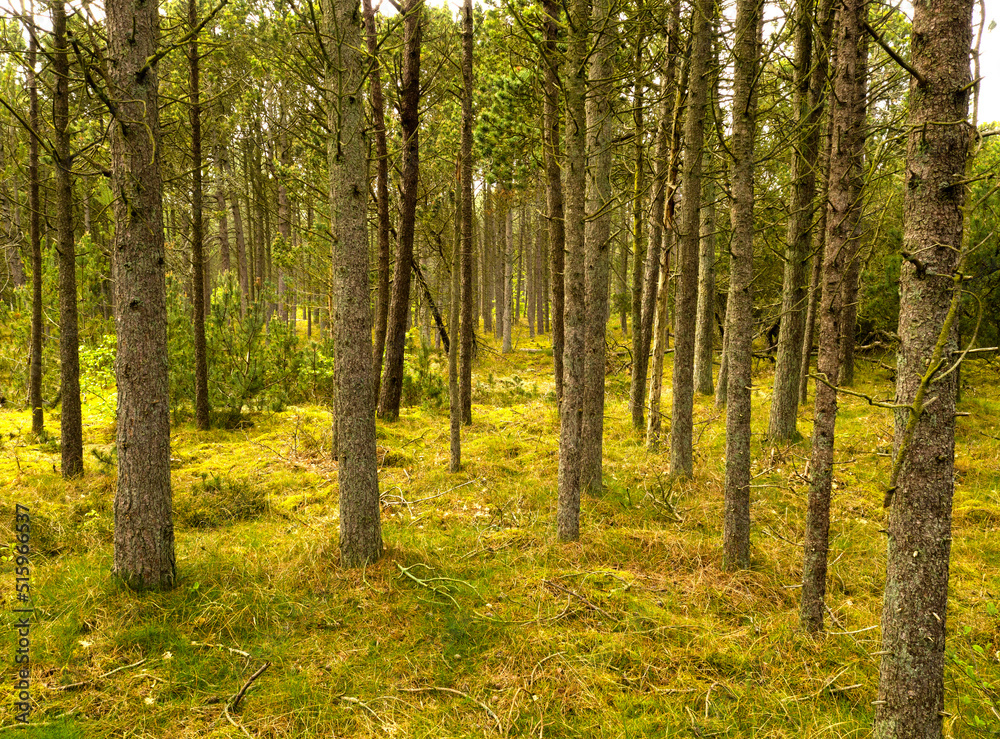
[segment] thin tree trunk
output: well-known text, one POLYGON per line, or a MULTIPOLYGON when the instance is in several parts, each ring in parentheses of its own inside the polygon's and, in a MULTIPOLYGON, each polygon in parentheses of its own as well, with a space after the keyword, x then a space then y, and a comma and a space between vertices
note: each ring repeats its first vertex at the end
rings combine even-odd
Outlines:
MULTIPOLYGON (((42 287, 43 269, 41 247, 39 191, 40 187, 38 143, 34 136, 29 136, 29 190, 28 194, 29 228, 32 268, 32 308, 29 383, 29 403, 32 413, 32 431, 37 438, 44 434, 44 419, 41 388, 42 378, 42 287)), ((29 92, 29 123, 34 131, 39 131, 37 79, 37 39, 33 29, 29 33, 29 43, 27 80, 29 92)), ((29 22, 34 25, 33 5, 29 22)))
POLYGON ((463 48, 462 71, 463 80, 462 127, 461 214, 461 323, 460 336, 455 338, 456 343, 460 343, 460 397, 463 424, 472 424, 471 403, 472 375, 472 364, 474 356, 476 319, 473 268, 475 257, 473 246, 473 226, 475 217, 473 193, 473 129, 475 121, 473 107, 474 84, 473 75, 473 21, 471 0, 465 0, 463 7, 463 17, 462 44, 463 48))
POLYGON ((730 571, 750 567, 750 492, 751 384, 753 320, 754 145, 757 113, 757 88, 755 84, 760 55, 764 0, 738 0, 734 46, 733 121, 731 186, 732 194, 731 218, 733 233, 731 247, 730 296, 727 302, 726 332, 729 358, 726 416, 726 456, 723 552, 724 566, 730 571))
POLYGON ((589 63, 589 89, 586 103, 588 167, 586 185, 586 212, 590 214, 585 227, 585 393, 584 414, 581 435, 581 490, 596 494, 603 488, 602 469, 605 393, 606 333, 609 309, 611 215, 614 196, 611 181, 612 154, 611 145, 612 136, 613 58, 617 41, 617 24, 611 10, 611 0, 594 0, 592 22, 597 34, 589 63))
POLYGON ((505 219, 505 228, 502 285, 503 309, 503 316, 502 325, 503 329, 502 348, 503 353, 512 353, 512 349, 513 267, 514 258, 513 235, 513 209, 511 201, 512 193, 505 189, 504 194, 507 205, 505 219))
MULTIPOLYGON (((189 78, 190 86, 189 120, 191 127, 192 179, 192 291, 195 373, 195 418, 197 426, 201 431, 211 427, 208 391, 208 371, 205 326, 205 279, 203 237, 203 195, 199 53, 196 35, 188 45, 189 78)), ((197 0, 188 0, 188 24, 193 33, 199 22, 197 0)))
POLYGON ((969 245, 963 242, 963 219, 967 185, 955 183, 967 170, 967 155, 976 130, 967 120, 970 83, 969 59, 973 0, 941 0, 932 4, 915 3, 912 30, 912 66, 922 79, 911 78, 904 211, 903 263, 901 274, 897 402, 912 408, 896 410, 895 448, 897 457, 886 500, 889 509, 887 571, 882 616, 881 665, 874 731, 874 739, 939 739, 942 735, 944 703, 944 668, 954 469, 954 452, 956 373, 948 373, 956 350, 957 316, 961 301, 962 258, 969 245))
POLYGON ((705 116, 708 99, 708 70, 713 41, 713 21, 715 5, 711 0, 697 0, 693 10, 693 33, 690 60, 689 95, 684 134, 684 173, 682 179, 684 191, 680 213, 678 268, 678 281, 675 298, 675 344, 673 373, 670 457, 670 474, 679 477, 691 477, 693 473, 693 375, 694 341, 699 263, 700 209, 705 116))
POLYGON ((494 330, 493 315, 494 291, 493 285, 494 261, 494 226, 493 221, 494 215, 492 185, 488 181, 485 185, 482 250, 483 255, 482 284, 482 300, 483 328, 484 332, 489 332, 494 330))
POLYGON ((715 182, 709 178, 703 182, 698 296, 695 336, 694 373, 695 392, 704 395, 710 395, 714 393, 712 369, 714 342, 714 334, 716 275, 715 270, 716 252, 716 195, 715 182))
POLYGON ((75 244, 72 215, 73 206, 71 173, 73 162, 69 124, 69 47, 65 6, 62 0, 53 0, 51 7, 53 30, 53 70, 55 78, 53 102, 53 118, 55 158, 56 219, 56 242, 59 264, 61 419, 61 464, 63 477, 71 478, 83 475, 82 418, 79 377, 79 344, 75 244))
POLYGON ((404 63, 400 115, 403 143, 402 195, 401 199, 399 239, 393 277, 392 295, 388 318, 383 379, 381 384, 378 408, 378 417, 390 421, 398 418, 402 388, 406 327, 410 299, 410 277, 413 267, 413 247, 419 171, 419 129, 420 63, 422 32, 423 0, 406 0, 404 7, 404 63))
POLYGON ((584 231, 586 175, 586 138, 587 122, 585 105, 589 32, 589 0, 568 0, 566 5, 568 34, 566 74, 562 86, 565 99, 566 151, 564 164, 565 226, 563 382, 563 391, 560 410, 560 430, 558 486, 557 534, 560 541, 573 541, 579 539, 580 488, 581 480, 581 433, 584 410, 585 282, 584 231))
MULTIPOLYGON (((460 295, 462 288, 462 266, 461 241, 463 226, 463 192, 455 198, 455 225, 452 243, 450 278, 450 308, 449 323, 452 333, 452 338, 448 351, 450 458, 449 470, 454 473, 461 470, 461 439, 462 409, 459 372, 460 331, 459 326, 461 312, 460 295)), ((459 164, 460 180, 464 170, 464 163, 460 158, 459 164)), ((464 191, 464 183, 460 182, 460 186, 464 191)))
POLYGON ((220 272, 223 274, 228 273, 231 267, 230 260, 230 247, 228 217, 226 209, 226 199, 223 185, 221 181, 216 183, 216 199, 219 218, 219 226, 218 231, 220 246, 220 272))
POLYGON ((826 247, 823 270, 823 293, 820 308, 820 343, 817 373, 827 381, 817 383, 811 459, 811 473, 804 547, 803 583, 800 619, 804 630, 815 632, 823 630, 835 427, 837 412, 836 386, 839 375, 840 330, 842 318, 842 284, 848 265, 857 252, 864 137, 863 133, 865 104, 860 94, 861 35, 866 0, 847 0, 840 6, 837 36, 837 56, 834 103, 831 110, 834 140, 829 167, 829 188, 826 247))
POLYGON ((374 350, 375 384, 375 399, 379 396, 383 357, 386 337, 390 295, 390 269, 391 255, 388 177, 388 155, 385 116, 385 106, 381 80, 381 65, 379 57, 374 11, 370 0, 364 0, 363 4, 366 30, 366 39, 371 67, 368 75, 376 156, 376 191, 378 258, 378 271, 374 350))
POLYGON ((637 17, 639 24, 634 60, 636 80, 634 84, 633 123, 635 134, 635 171, 632 196, 632 274, 631 295, 632 347, 633 363, 642 349, 642 304, 643 270, 647 250, 644 199, 646 189, 645 172, 645 161, 644 82, 642 78, 643 53, 645 42, 644 30, 641 17, 644 11, 643 0, 639 0, 637 7, 637 17))
POLYGON ((118 474, 114 506, 114 573, 133 589, 163 589, 172 587, 176 580, 170 470, 169 399, 166 296, 157 64, 147 65, 157 50, 159 27, 158 2, 137 4, 123 0, 106 2, 109 66, 116 111, 111 129, 112 187, 115 197, 114 280, 118 344, 116 366, 118 396, 117 419, 118 474))
POLYGON ((228 148, 224 145, 219 148, 220 160, 220 166, 224 175, 230 195, 229 199, 233 216, 235 237, 237 249, 237 265, 241 302, 241 315, 246 315, 248 301, 250 297, 250 283, 248 271, 248 263, 246 243, 241 213, 239 203, 239 197, 235 195, 235 182, 232 164, 229 158, 228 148))
POLYGON ((646 425, 644 415, 649 359, 660 278, 660 263, 666 239, 664 235, 664 216, 668 174, 670 170, 671 132, 676 117, 675 108, 678 101, 676 86, 676 73, 678 61, 680 6, 679 0, 675 0, 671 5, 668 33, 667 61, 662 83, 662 99, 659 125, 657 131, 652 203, 651 232, 645 260, 641 320, 639 326, 633 328, 639 339, 638 345, 633 347, 633 369, 631 378, 629 402, 633 426, 636 431, 642 431, 646 425))
POLYGON ((816 193, 816 164, 818 160, 825 84, 829 58, 828 49, 832 3, 828 0, 822 0, 816 22, 820 33, 813 44, 813 18, 816 0, 803 0, 796 7, 795 52, 793 107, 797 129, 797 142, 792 159, 790 176, 792 187, 786 243, 780 322, 772 401, 769 420, 768 437, 774 441, 794 439, 797 435, 796 422, 799 393, 799 376, 802 366, 803 341, 807 316, 806 269, 810 251, 814 204, 816 193))
POLYGON ((554 372, 557 407, 561 407, 564 373, 563 366, 564 326, 564 277, 565 229, 563 195, 560 161, 559 89, 560 85, 557 57, 559 30, 560 4, 554 0, 543 0, 545 16, 543 29, 544 41, 542 48, 542 57, 544 68, 544 162, 546 174, 546 194, 548 229, 549 266, 551 290, 551 326, 554 372))

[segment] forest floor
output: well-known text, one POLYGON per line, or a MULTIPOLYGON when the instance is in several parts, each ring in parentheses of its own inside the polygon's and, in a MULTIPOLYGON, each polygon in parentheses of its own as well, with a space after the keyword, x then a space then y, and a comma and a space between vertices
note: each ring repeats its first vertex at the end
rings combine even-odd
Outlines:
MULTIPOLYGON (((336 465, 329 460, 330 413, 315 405, 253 416, 251 428, 198 432, 190 422, 174 422, 172 452, 178 584, 171 592, 134 595, 112 578, 113 412, 105 398, 89 398, 85 410, 86 476, 73 482, 58 477, 58 443, 33 440, 26 411, 0 410, 0 542, 13 542, 14 504, 29 506, 32 519, 32 726, 9 735, 39 737, 722 737, 868 737, 877 689, 885 552, 883 494, 892 452, 893 418, 857 397, 842 397, 838 423, 826 634, 814 639, 797 628, 809 442, 773 447, 763 439, 772 378, 769 362, 759 364, 753 392, 752 570, 731 574, 721 570, 724 417, 708 397, 696 399, 696 472, 692 481, 675 482, 666 474, 668 453, 648 451, 630 425, 625 343, 619 332, 608 378, 603 495, 583 499, 580 543, 558 544, 554 535, 558 437, 548 336, 530 340, 522 328, 514 354, 500 355, 491 339, 474 370, 473 425, 464 431, 462 473, 448 473, 448 407, 405 407, 399 422, 377 427, 385 557, 372 567, 349 571, 339 567, 336 465), (229 700, 267 663, 235 709, 229 700)), ((981 360, 966 370, 958 429, 944 727, 947 737, 1000 736, 1000 369, 981 360)), ((0 563, 0 733, 14 722, 15 566, 0 563)), ((894 395, 887 369, 862 357, 856 390, 885 399, 894 395)), ((809 436, 812 405, 800 412, 800 431, 809 436)), ((446 368, 444 357, 431 355, 433 367, 446 368)))

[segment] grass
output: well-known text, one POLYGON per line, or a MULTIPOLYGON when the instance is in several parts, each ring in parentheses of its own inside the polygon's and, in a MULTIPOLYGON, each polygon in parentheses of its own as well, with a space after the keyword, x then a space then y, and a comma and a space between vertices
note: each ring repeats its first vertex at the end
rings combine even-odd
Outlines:
MULTIPOLYGON (((878 681, 879 622, 885 562, 883 491, 892 449, 893 418, 856 398, 844 397, 838 424, 827 634, 813 639, 796 627, 809 440, 774 448, 762 440, 769 404, 770 366, 759 365, 754 388, 753 569, 732 575, 721 570, 724 419, 707 397, 696 399, 696 472, 691 482, 668 477, 667 452, 648 453, 630 428, 626 375, 608 380, 603 494, 583 500, 581 542, 562 546, 553 540, 558 450, 548 337, 530 339, 521 331, 514 355, 501 356, 491 342, 475 367, 473 424, 463 435, 463 472, 449 474, 447 408, 406 407, 397 423, 377 428, 386 556, 374 566, 349 572, 338 567, 336 465, 329 460, 329 411, 309 406, 255 417, 251 428, 200 433, 187 424, 174 427, 172 455, 179 584, 171 592, 134 595, 112 578, 113 420, 104 401, 90 398, 85 409, 86 476, 68 483, 57 475, 58 445, 32 440, 26 412, 0 411, 0 478, 8 482, 0 506, 0 541, 11 542, 14 502, 30 506, 33 523, 32 726, 11 735, 42 737, 228 737, 251 736, 544 737, 868 737, 878 681), (271 663, 227 719, 226 703, 266 661, 271 663)), ((1000 691, 1000 538, 1000 374, 983 362, 963 373, 966 385, 958 431, 945 728, 948 737, 998 736, 1000 691)), ((13 722, 15 666, 5 655, 0 698, 0 729, 13 722)), ((893 393, 884 370, 862 362, 857 390, 885 397, 893 393)), ((0 564, 0 598, 14 604, 13 565, 0 564)), ((4 608, 0 653, 13 655, 12 615, 4 608)), ((812 408, 804 407, 799 428, 808 438, 812 408)))

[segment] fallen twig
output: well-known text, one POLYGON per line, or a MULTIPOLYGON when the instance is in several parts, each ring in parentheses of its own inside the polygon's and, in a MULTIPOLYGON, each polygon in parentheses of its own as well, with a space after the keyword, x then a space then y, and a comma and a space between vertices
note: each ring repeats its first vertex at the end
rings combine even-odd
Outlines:
POLYGON ((551 580, 543 580, 543 583, 547 584, 578 599, 593 610, 601 614, 613 622, 615 620, 610 614, 593 603, 583 596, 551 580))
POLYGON ((240 690, 228 704, 230 706, 235 710, 252 684, 270 667, 271 662, 265 662, 246 682, 240 690))
POLYGON ((87 680, 75 683, 55 687, 54 689, 61 691, 70 690, 86 686, 96 681, 101 680, 121 671, 140 666, 148 660, 144 658, 137 662, 119 667, 102 674, 91 680, 87 680))
POLYGON ((502 732, 502 725, 498 716, 488 705, 464 692, 450 688, 438 686, 430 686, 432 687, 414 688, 398 688, 402 692, 412 693, 431 692, 445 692, 463 697, 475 703, 486 711, 489 716, 496 722, 498 730, 502 732))

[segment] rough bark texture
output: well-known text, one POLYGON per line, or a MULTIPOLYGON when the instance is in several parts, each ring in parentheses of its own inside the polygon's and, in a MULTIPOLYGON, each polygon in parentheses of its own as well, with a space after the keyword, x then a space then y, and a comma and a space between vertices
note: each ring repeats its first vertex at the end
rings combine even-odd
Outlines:
MULTIPOLYGON (((199 54, 196 36, 188 45, 189 79, 190 88, 189 117, 191 129, 192 179, 192 228, 191 233, 192 255, 192 293, 195 369, 195 416, 197 427, 202 430, 210 429, 210 420, 208 390, 208 368, 205 329, 205 271, 203 241, 203 191, 199 54)), ((198 25, 198 13, 197 0, 188 0, 188 25, 192 30, 198 25)))
POLYGON ((693 11, 688 100, 684 131, 683 196, 680 209, 678 251, 678 277, 675 298, 675 329, 670 446, 670 473, 679 477, 691 477, 693 473, 693 404, 694 394, 693 375, 694 341, 699 261, 701 184, 702 178, 702 157, 709 82, 708 71, 713 35, 714 2, 710 0, 696 0, 693 11))
POLYGON ((54 147, 55 151, 56 241, 59 263, 61 433, 60 443, 62 475, 68 478, 83 475, 82 420, 79 377, 79 347, 75 244, 72 213, 73 207, 71 171, 73 164, 69 123, 69 46, 67 35, 65 7, 62 0, 55 0, 51 5, 53 29, 53 71, 55 75, 53 108, 54 147))
POLYGON ((158 3, 109 0, 106 5, 112 99, 117 101, 115 120, 111 126, 112 182, 116 227, 113 248, 117 341, 116 374, 118 395, 117 414, 118 479, 114 505, 114 572, 132 589, 172 588, 176 578, 170 468, 169 389, 167 367, 166 297, 157 65, 146 66, 158 49, 159 22, 158 3))
POLYGON ((473 194, 473 132, 474 122, 473 99, 474 90, 473 71, 473 18, 471 0, 466 0, 463 6, 463 55, 462 64, 463 86, 462 116, 461 225, 461 314, 460 398, 463 424, 471 425, 472 362, 474 358, 476 321, 473 268, 475 258, 473 244, 473 225, 475 216, 473 194))
POLYGON ((857 252, 860 205, 857 196, 861 190, 863 146, 864 101, 858 99, 858 72, 861 25, 865 0, 847 0, 840 6, 837 36, 837 63, 831 120, 833 140, 829 170, 829 187, 826 248, 823 269, 823 292, 819 315, 819 352, 817 374, 825 377, 827 382, 817 382, 811 458, 811 475, 804 546, 803 585, 800 618, 803 629, 819 632, 823 627, 826 584, 835 424, 837 412, 837 395, 833 387, 838 383, 840 326, 842 318, 841 287, 847 265, 857 252))
POLYGON ((668 29, 667 59, 662 82, 660 120, 657 128, 650 233, 643 271, 641 322, 632 329, 638 336, 639 345, 633 349, 633 366, 630 384, 629 405, 634 429, 640 433, 645 427, 646 388, 649 371, 649 362, 660 277, 660 262, 663 253, 664 235, 664 219, 667 177, 670 167, 670 136, 676 100, 676 73, 677 69, 680 3, 676 1, 672 3, 668 29))
MULTIPOLYGON (((41 392, 42 374, 42 255, 41 251, 38 142, 34 136, 29 136, 29 188, 28 195, 29 229, 32 269, 32 307, 29 379, 29 403, 32 414, 32 430, 36 437, 44 434, 44 417, 41 392)), ((37 79, 37 40, 34 33, 29 33, 29 42, 27 79, 29 94, 29 123, 34 131, 39 131, 37 79)), ((31 23, 35 20, 32 14, 31 23)))
MULTIPOLYGON (((459 372, 459 352, 458 329, 461 318, 460 295, 462 287, 461 272, 463 255, 461 253, 461 238, 463 215, 463 198, 461 192, 455 199, 455 225, 452 243, 452 251, 450 269, 450 296, 449 325, 452 331, 452 340, 449 344, 448 351, 450 461, 449 470, 457 473, 461 468, 461 439, 462 409, 459 372)), ((460 160, 459 169, 463 169, 463 164, 460 160)))
POLYGON ((695 392, 704 395, 714 394, 712 370, 713 352, 714 345, 716 276, 715 272, 716 250, 716 192, 714 180, 706 180, 703 184, 703 202, 701 216, 701 230, 698 291, 693 372, 695 392))
POLYGON ((368 241, 367 237, 368 159, 362 90, 367 64, 362 52, 362 20, 359 0, 324 0, 323 12, 328 42, 327 54, 328 124, 332 135, 328 143, 334 284, 337 304, 335 334, 336 411, 341 561, 344 567, 361 566, 379 559, 382 552, 373 391, 372 315, 368 291, 368 241))
POLYGON ((726 334, 729 358, 726 416, 726 455, 723 554, 725 569, 732 570, 750 567, 750 487, 751 387, 753 317, 752 308, 754 197, 754 178, 753 167, 757 98, 755 82, 759 63, 762 26, 763 0, 737 0, 734 49, 733 121, 731 187, 732 257, 730 271, 731 288, 727 304, 726 334))
POLYGON ((378 404, 378 416, 386 420, 394 420, 398 417, 402 389, 403 365, 409 304, 411 274, 413 266, 413 249, 419 166, 419 126, 420 64, 422 33, 423 0, 407 0, 404 6, 404 46, 403 83, 400 106, 400 119, 403 141, 403 159, 401 185, 400 227, 387 329, 384 368, 378 404))
POLYGON ((589 13, 587 0, 569 0, 567 7, 569 25, 566 73, 563 82, 566 105, 566 151, 564 168, 565 226, 563 393, 561 402, 558 486, 557 535, 562 542, 579 539, 581 434, 584 405, 584 353, 585 329, 584 235, 586 171, 586 124, 585 97, 586 93, 589 13))
POLYGON ((381 80, 381 65, 379 60, 374 11, 370 0, 364 0, 363 4, 366 30, 366 38, 370 67, 368 77, 376 158, 376 198, 378 253, 378 269, 374 348, 375 398, 379 396, 382 364, 386 337, 389 303, 391 249, 388 180, 388 155, 385 116, 385 106, 381 80))
POLYGON ((544 0, 544 43, 542 47, 544 71, 544 160, 546 175, 546 196, 549 239, 549 258, 551 301, 551 335, 557 404, 563 397, 564 293, 565 224, 560 159, 559 81, 557 54, 558 49, 560 4, 554 0, 544 0))
POLYGON ((914 6, 910 61, 922 80, 911 79, 904 207, 904 262, 901 272, 900 347, 897 362, 897 402, 927 408, 915 418, 905 409, 897 411, 895 445, 902 458, 888 519, 887 575, 882 616, 882 655, 874 735, 878 739, 939 739, 942 735, 943 675, 954 475, 955 374, 946 372, 955 349, 959 283, 966 187, 956 182, 963 179, 972 130, 967 121, 970 86, 969 55, 973 0, 943 0, 914 6))
MULTIPOLYGON (((639 0, 637 7, 638 35, 634 59, 634 72, 636 79, 634 84, 633 119, 635 142, 635 171, 632 196, 632 283, 631 287, 632 345, 633 364, 643 349, 642 323, 644 272, 648 248, 645 219, 644 199, 646 194, 645 159, 645 122, 644 117, 645 93, 645 83, 642 77, 643 54, 645 38, 643 24, 643 0, 639 0)), ((624 263, 621 277, 625 278, 624 263)), ((641 422, 636 428, 641 428, 641 422)))
MULTIPOLYGON (((780 323, 768 435, 771 440, 787 440, 796 437, 799 377, 807 298, 805 281, 810 248, 822 109, 822 90, 817 91, 813 84, 814 76, 822 70, 825 78, 827 56, 824 49, 819 49, 814 68, 813 20, 815 0, 801 0, 796 6, 796 16, 792 106, 795 119, 797 144, 792 155, 790 178, 791 182, 790 211, 787 228, 780 323)), ((824 19, 818 18, 818 24, 822 27, 824 19)))
MULTIPOLYGON (((504 247, 501 285, 503 306, 503 318, 497 324, 502 326, 502 353, 512 353, 513 285, 513 269, 514 265, 513 208, 510 200, 512 192, 504 190, 504 198, 507 202, 504 231, 504 247)), ((523 234, 523 223, 521 230, 523 234)))
POLYGON ((617 25, 611 14, 611 0, 594 0, 592 22, 596 37, 589 63, 589 89, 586 104, 588 165, 586 188, 586 212, 590 214, 585 227, 585 399, 583 425, 581 432, 581 489, 592 494, 602 490, 602 469, 605 387, 605 338, 609 306, 610 252, 611 216, 614 198, 611 182, 612 150, 613 57, 617 40, 617 25))

